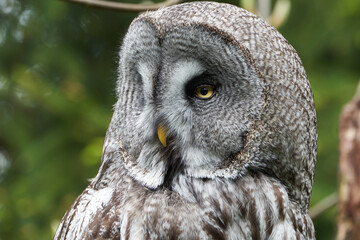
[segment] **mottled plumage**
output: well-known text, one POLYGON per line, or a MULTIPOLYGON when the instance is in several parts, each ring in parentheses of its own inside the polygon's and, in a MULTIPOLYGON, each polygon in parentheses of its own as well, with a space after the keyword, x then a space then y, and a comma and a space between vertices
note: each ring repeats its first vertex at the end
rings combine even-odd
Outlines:
POLYGON ((133 21, 125 38, 120 52, 119 75, 117 90, 118 100, 114 108, 114 114, 105 139, 102 162, 99 172, 65 215, 54 239, 315 239, 313 224, 308 214, 316 156, 316 118, 312 92, 304 68, 296 52, 278 31, 256 16, 235 6, 211 2, 194 2, 164 8, 157 11, 144 13, 133 21), (161 144, 156 132, 160 125, 166 127, 166 148, 161 144), (214 90, 214 94, 204 100, 196 95, 204 86, 214 90))

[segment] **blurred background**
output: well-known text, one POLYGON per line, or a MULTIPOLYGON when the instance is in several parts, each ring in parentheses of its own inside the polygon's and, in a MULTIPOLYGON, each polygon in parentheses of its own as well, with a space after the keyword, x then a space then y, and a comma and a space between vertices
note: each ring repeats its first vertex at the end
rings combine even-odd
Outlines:
MULTIPOLYGON (((0 0, 0 239, 51 239, 59 222, 67 209, 88 184, 88 179, 95 176, 99 167, 103 141, 112 113, 112 106, 115 102, 114 88, 117 75, 118 51, 123 37, 130 23, 139 14, 93 8, 56 0, 48 1, 0 0)), ((313 89, 318 120, 318 157, 311 206, 338 190, 338 120, 342 107, 354 96, 360 75, 360 0, 292 0, 288 16, 278 29, 294 47, 302 59, 313 89)), ((332 207, 314 220, 317 239, 334 239, 336 232, 336 208, 332 207)), ((239 6, 239 1, 222 1, 239 6)))

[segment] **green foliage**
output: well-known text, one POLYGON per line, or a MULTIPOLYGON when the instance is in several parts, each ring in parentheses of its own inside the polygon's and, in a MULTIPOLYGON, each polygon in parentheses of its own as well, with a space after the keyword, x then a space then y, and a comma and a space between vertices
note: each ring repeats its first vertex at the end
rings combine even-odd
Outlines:
MULTIPOLYGON (((112 106, 115 102, 114 86, 117 74, 117 54, 121 39, 132 20, 138 14, 101 10, 59 1, 40 1, 0 0, 0 239, 51 239, 61 218, 74 200, 88 184, 88 179, 95 176, 100 164, 102 144, 112 113, 112 106)), ((360 73, 360 2, 356 0, 336 0, 326 1, 294 0, 288 21, 279 30, 297 50, 306 68, 314 93, 318 117, 319 140, 318 159, 312 202, 317 202, 337 189, 338 145, 338 119, 342 106, 353 97, 360 73)), ((314 221, 318 239, 332 239, 335 234, 336 209, 332 209, 314 221)))

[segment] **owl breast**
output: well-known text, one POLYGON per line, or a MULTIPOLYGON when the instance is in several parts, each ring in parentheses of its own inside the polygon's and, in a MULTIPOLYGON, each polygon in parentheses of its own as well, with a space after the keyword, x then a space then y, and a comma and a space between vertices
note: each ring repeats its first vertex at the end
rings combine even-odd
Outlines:
POLYGON ((95 184, 89 186, 73 205, 73 211, 69 211, 65 217, 71 220, 68 226, 66 220, 59 228, 56 239, 211 239, 314 239, 314 232, 310 218, 300 212, 294 204, 289 201, 286 191, 281 184, 263 174, 254 174, 235 181, 222 179, 211 180, 190 178, 179 174, 173 181, 173 187, 172 191, 166 188, 153 191, 136 183, 133 179, 126 177, 122 180, 127 186, 107 186, 101 189, 93 190, 88 189, 96 188, 95 184))

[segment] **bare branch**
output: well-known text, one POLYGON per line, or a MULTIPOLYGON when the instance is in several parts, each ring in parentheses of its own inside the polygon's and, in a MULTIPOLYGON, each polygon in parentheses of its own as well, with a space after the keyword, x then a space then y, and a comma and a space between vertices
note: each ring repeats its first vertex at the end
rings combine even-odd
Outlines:
POLYGON ((340 183, 339 190, 339 199, 337 223, 337 240, 350 239, 359 239, 360 233, 360 170, 360 123, 360 85, 359 83, 357 92, 351 101, 345 105, 340 115, 339 134, 340 158, 339 165, 340 169, 339 174, 340 183))
POLYGON ((73 3, 83 4, 89 6, 102 8, 121 11, 127 11, 138 12, 150 10, 155 10, 161 7, 173 5, 178 3, 182 1, 180 0, 167 0, 163 2, 150 4, 142 3, 137 4, 127 3, 123 3, 110 1, 96 0, 63 0, 61 1, 75 2, 73 3))
POLYGON ((273 26, 277 28, 283 24, 286 20, 290 12, 291 6, 291 0, 279 0, 275 1, 273 8, 271 8, 271 0, 241 0, 241 1, 240 5, 245 9, 261 17, 271 24, 273 26))
POLYGON ((271 1, 269 0, 257 0, 258 11, 260 16, 266 20, 268 20, 270 16, 271 12, 271 1))
POLYGON ((309 209, 309 216, 313 219, 317 217, 327 210, 328 209, 337 204, 338 200, 338 194, 336 193, 334 193, 330 195, 323 199, 318 203, 309 209))

